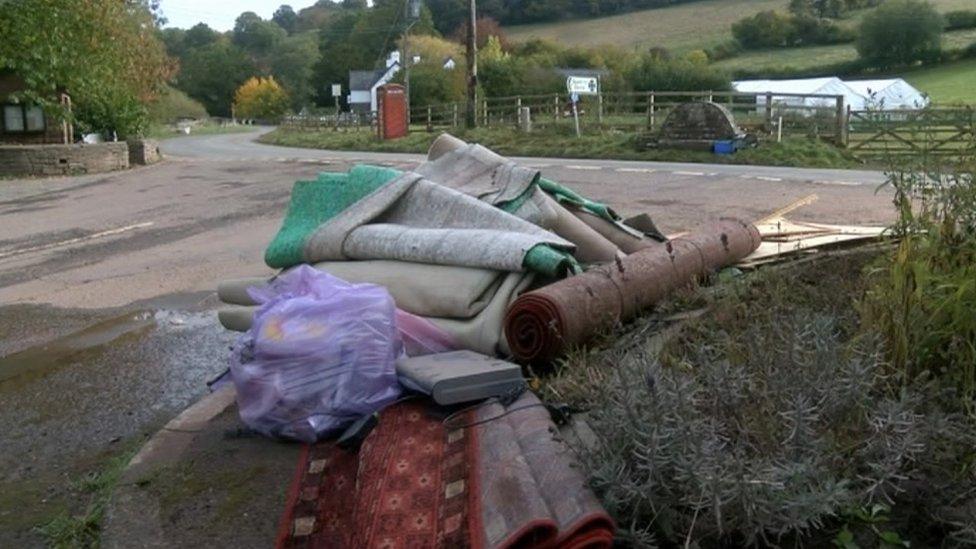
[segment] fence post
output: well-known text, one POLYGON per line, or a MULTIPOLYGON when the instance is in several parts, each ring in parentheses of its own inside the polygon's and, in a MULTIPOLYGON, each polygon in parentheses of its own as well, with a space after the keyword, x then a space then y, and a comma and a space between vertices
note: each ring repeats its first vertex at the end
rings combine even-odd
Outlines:
POLYGON ((848 143, 848 124, 847 122, 849 117, 848 110, 845 106, 845 99, 843 95, 838 95, 836 101, 837 141, 840 146, 846 147, 848 143))
POLYGON ((483 124, 486 128, 490 127, 489 123, 488 102, 486 98, 483 102, 483 124))
POLYGON ((458 103, 454 101, 453 106, 452 128, 457 128, 458 124, 458 103))
POLYGON ((713 92, 710 90, 709 89, 707 96, 707 101, 710 103, 714 102, 713 99, 713 92))
POLYGON ((600 92, 597 97, 598 103, 598 109, 597 113, 598 117, 598 124, 602 127, 603 123, 604 109, 603 95, 600 92))
POLYGON ((554 93, 553 112, 554 118, 554 122, 558 122, 559 118, 559 95, 554 93))
POLYGON ((647 124, 649 130, 653 130, 655 125, 655 95, 653 91, 648 93, 647 102, 647 124))
POLYGON ((515 121, 515 125, 517 129, 520 124, 520 120, 522 105, 522 100, 520 96, 517 96, 516 98, 515 121))
POLYGON ((765 117, 765 126, 769 132, 772 132, 772 92, 766 92, 765 117))
POLYGON ((427 108, 427 118, 426 123, 427 131, 430 132, 432 131, 432 109, 430 105, 428 105, 427 108))

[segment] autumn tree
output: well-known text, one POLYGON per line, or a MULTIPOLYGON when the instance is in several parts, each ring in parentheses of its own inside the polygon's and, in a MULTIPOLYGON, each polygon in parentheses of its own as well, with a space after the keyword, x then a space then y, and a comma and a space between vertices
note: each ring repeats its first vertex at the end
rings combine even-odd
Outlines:
POLYGON ((264 78, 258 77, 252 77, 237 89, 234 98, 234 105, 237 117, 253 119, 275 119, 286 113, 289 108, 289 96, 273 77, 264 78))
POLYGON ((9 70, 21 77, 26 85, 20 99, 40 103, 48 112, 63 117, 70 116, 58 102, 58 94, 62 89, 72 96, 75 107, 74 116, 80 130, 106 133, 115 132, 122 136, 139 134, 148 122, 146 105, 155 99, 175 68, 157 34, 156 22, 150 3, 136 0, 120 1, 88 0, 33 0, 0 3, 0 70, 9 70))

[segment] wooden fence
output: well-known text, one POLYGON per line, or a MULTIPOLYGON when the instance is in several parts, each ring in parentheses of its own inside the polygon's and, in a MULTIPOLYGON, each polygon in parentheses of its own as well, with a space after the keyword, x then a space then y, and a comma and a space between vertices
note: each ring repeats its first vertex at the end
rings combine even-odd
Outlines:
MULTIPOLYGON (((579 105, 580 125, 582 133, 608 130, 650 132, 658 130, 672 108, 683 103, 695 101, 711 101, 721 104, 731 111, 738 125, 748 132, 763 136, 784 135, 805 135, 829 139, 842 144, 846 138, 846 109, 843 96, 814 94, 762 94, 738 92, 689 91, 685 92, 654 92, 608 93, 592 96, 581 96, 579 105)), ((476 110, 478 126, 493 128, 517 128, 520 108, 528 107, 534 128, 574 127, 572 104, 562 94, 547 94, 479 99, 476 110)), ((456 128, 464 124, 465 105, 461 102, 412 108, 410 119, 412 128, 434 131, 456 128)))
POLYGON ((868 159, 910 157, 953 157, 970 154, 976 149, 976 111, 971 107, 949 108, 929 108, 919 110, 849 111, 849 149, 857 156, 868 159))
MULTIPOLYGON (((846 109, 843 96, 810 94, 764 94, 733 92, 690 91, 686 92, 653 92, 609 93, 581 97, 579 105, 580 127, 583 134, 607 131, 644 133, 657 131, 672 108, 683 103, 698 101, 711 101, 721 104, 731 111, 737 123, 746 131, 763 137, 804 135, 828 139, 842 144, 846 139, 846 109)), ((547 129, 562 128, 569 132, 574 126, 572 107, 564 93, 485 98, 478 99, 476 111, 478 126, 492 128, 517 128, 520 108, 528 107, 534 128, 547 129)), ((413 107, 410 112, 410 124, 413 131, 447 131, 464 126, 465 102, 413 107)), ((338 116, 324 110, 322 114, 286 117, 281 124, 295 130, 364 130, 372 127, 376 120, 368 114, 342 113, 338 116)))

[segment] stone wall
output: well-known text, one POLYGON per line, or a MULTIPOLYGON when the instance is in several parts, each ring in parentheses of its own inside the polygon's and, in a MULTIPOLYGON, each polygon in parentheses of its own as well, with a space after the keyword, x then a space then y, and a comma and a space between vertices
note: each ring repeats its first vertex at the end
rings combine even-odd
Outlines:
POLYGON ((161 159, 161 155, 158 141, 150 139, 135 139, 127 141, 129 153, 129 165, 148 165, 158 163, 161 159))
POLYGON ((123 142, 111 143, 59 145, 0 145, 0 175, 9 176, 37 176, 70 175, 105 172, 129 168, 129 147, 123 142))

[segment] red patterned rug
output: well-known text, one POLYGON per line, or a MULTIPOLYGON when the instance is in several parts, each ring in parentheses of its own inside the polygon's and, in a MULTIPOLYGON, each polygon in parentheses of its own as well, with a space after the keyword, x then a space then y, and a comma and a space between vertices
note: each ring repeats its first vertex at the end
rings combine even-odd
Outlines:
POLYGON ((374 548, 539 547, 606 548, 612 545, 614 526, 569 460, 569 453, 558 440, 547 411, 530 392, 511 405, 487 404, 445 420, 428 400, 411 400, 398 403, 383 411, 378 424, 355 453, 343 450, 328 441, 304 448, 278 533, 277 548, 374 548))

